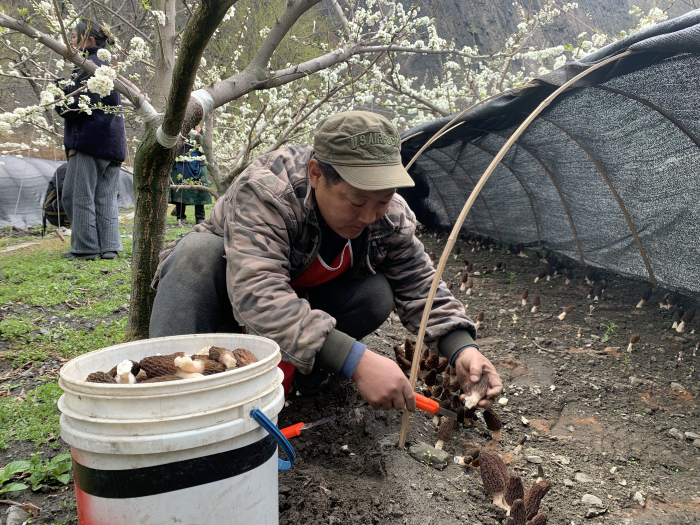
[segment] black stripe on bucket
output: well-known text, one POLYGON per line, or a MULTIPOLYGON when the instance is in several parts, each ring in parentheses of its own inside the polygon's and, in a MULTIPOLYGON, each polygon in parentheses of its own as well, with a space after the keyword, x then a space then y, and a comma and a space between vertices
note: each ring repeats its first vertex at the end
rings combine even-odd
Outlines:
POLYGON ((237 476, 254 469, 268 461, 277 449, 277 443, 270 435, 261 440, 237 449, 208 456, 161 465, 128 470, 99 470, 84 466, 73 460, 73 469, 76 487, 88 494, 96 497, 116 499, 136 498, 155 495, 188 488, 222 480, 237 476))

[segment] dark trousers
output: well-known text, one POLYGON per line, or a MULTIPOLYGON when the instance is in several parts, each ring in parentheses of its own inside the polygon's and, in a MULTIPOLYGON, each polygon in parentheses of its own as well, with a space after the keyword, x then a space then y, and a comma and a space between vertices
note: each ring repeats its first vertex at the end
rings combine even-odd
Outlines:
MULTIPOLYGON (((234 333, 241 331, 234 318, 226 287, 226 263, 223 238, 207 233, 191 233, 181 240, 162 268, 150 321, 150 337, 158 337, 215 332, 234 333)), ((359 340, 376 330, 389 317, 393 304, 393 293, 385 276, 380 274, 358 279, 348 279, 341 276, 317 287, 308 290, 311 308, 325 311, 336 319, 336 329, 359 340)))
MULTIPOLYGON (((186 204, 176 202, 175 205, 174 215, 180 220, 185 219, 186 217, 186 204)), ((200 205, 194 205, 194 215, 197 222, 205 220, 205 212, 204 205, 202 204, 200 205)))

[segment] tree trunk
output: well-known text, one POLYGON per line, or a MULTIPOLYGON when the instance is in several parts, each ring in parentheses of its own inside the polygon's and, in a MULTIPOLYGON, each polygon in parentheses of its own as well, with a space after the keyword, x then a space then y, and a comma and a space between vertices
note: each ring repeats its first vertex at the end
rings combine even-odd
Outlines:
POLYGON ((225 193, 229 185, 224 184, 219 167, 214 154, 213 147, 214 114, 212 111, 204 120, 204 130, 202 146, 206 158, 208 170, 212 175, 217 191, 221 197, 225 193))
POLYGON ((167 205, 171 172, 177 150, 164 148, 156 140, 156 127, 149 127, 145 132, 135 155, 134 170, 134 186, 136 202, 132 255, 132 281, 129 316, 125 336, 126 341, 148 338, 151 311, 156 292, 151 287, 158 261, 158 256, 163 246, 166 228, 167 205))

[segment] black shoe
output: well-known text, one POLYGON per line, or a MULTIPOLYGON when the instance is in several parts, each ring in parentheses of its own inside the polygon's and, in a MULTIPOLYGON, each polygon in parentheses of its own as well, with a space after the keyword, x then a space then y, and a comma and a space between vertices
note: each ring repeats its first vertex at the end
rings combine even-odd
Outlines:
POLYGON ((91 260, 100 259, 100 253, 94 254, 75 254, 68 252, 61 255, 61 257, 71 260, 77 259, 84 260, 91 260))
POLYGON ((118 253, 113 251, 110 251, 102 253, 101 258, 104 259, 114 259, 118 257, 118 253))
POLYGON ((328 389, 331 379, 329 372, 319 369, 313 369, 310 374, 303 374, 297 370, 294 375, 292 385, 301 395, 316 395, 321 393, 328 389))

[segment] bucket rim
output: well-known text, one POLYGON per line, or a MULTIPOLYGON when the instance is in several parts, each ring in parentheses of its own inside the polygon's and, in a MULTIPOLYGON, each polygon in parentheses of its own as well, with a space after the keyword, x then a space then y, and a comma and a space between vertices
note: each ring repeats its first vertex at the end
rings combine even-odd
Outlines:
MULTIPOLYGON (((247 334, 227 334, 210 333, 206 334, 190 334, 133 341, 110 346, 75 357, 63 365, 59 373, 59 380, 70 386, 72 390, 78 392, 82 395, 96 395, 92 393, 83 391, 87 384, 89 390, 100 389, 106 394, 112 394, 116 392, 133 392, 123 397, 141 396, 147 391, 156 389, 165 390, 162 395, 171 394, 170 390, 177 389, 184 384, 206 387, 206 383, 219 383, 223 386, 233 384, 223 378, 235 378, 242 375, 241 381, 251 377, 251 373, 260 371, 262 373, 273 367, 271 362, 275 360, 274 367, 281 361, 281 353, 279 345, 273 340, 265 337, 247 334), (227 335, 236 336, 237 338, 263 341, 274 345, 274 350, 270 355, 259 360, 253 364, 219 373, 197 378, 159 383, 125 385, 117 384, 89 383, 82 379, 75 379, 68 377, 66 372, 79 361, 119 349, 142 345, 144 341, 151 341, 159 339, 202 339, 213 336, 225 336, 227 335), (130 388, 122 388, 126 386, 130 388)), ((199 388, 195 390, 203 390, 207 388, 199 388)), ((258 377, 257 372, 253 377, 258 377)))

